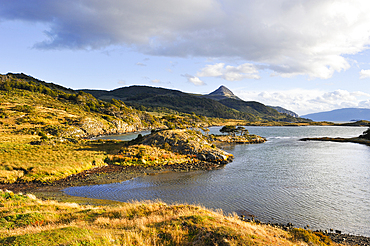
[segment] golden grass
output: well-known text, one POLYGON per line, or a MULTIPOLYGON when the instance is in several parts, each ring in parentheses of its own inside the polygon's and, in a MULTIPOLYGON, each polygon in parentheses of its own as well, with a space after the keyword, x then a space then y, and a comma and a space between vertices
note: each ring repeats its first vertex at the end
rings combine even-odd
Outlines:
POLYGON ((34 145, 30 144, 32 141, 39 140, 40 136, 30 135, 12 135, 0 130, 0 182, 5 183, 12 183, 18 181, 36 181, 47 182, 56 180, 91 168, 94 166, 104 165, 104 159, 106 155, 104 147, 100 150, 95 147, 88 144, 88 142, 74 143, 63 143, 39 145, 34 145))
POLYGON ((118 154, 112 155, 108 155, 108 161, 112 163, 126 166, 137 165, 147 167, 159 166, 167 164, 167 165, 185 163, 195 162, 196 160, 192 158, 192 156, 187 155, 183 155, 176 153, 160 148, 154 146, 142 145, 135 145, 124 148, 122 148, 118 154))
POLYGON ((71 203, 61 203, 53 201, 42 201, 32 196, 23 195, 0 191, 0 245, 41 245, 46 242, 50 245, 179 245, 335 245, 330 242, 324 243, 310 231, 299 232, 293 235, 288 232, 266 225, 260 225, 253 223, 241 221, 235 214, 226 216, 220 211, 211 211, 199 206, 178 204, 170 205, 160 202, 146 201, 142 202, 134 201, 130 203, 123 203, 119 206, 84 206, 71 203), (308 238, 314 242, 303 242, 308 238))

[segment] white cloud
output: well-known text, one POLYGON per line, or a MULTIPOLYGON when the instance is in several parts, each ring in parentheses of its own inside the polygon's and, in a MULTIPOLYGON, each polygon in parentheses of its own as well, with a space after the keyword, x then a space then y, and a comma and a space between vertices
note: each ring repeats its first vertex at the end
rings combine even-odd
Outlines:
POLYGON ((162 82, 158 79, 153 79, 155 80, 151 80, 151 82, 157 84, 162 82))
POLYGON ((317 112, 327 111, 340 108, 357 107, 365 107, 370 108, 370 94, 358 91, 352 92, 344 90, 338 90, 330 92, 326 92, 319 90, 292 89, 292 90, 270 92, 270 91, 259 92, 245 91, 244 90, 234 91, 235 94, 244 100, 251 101, 258 101, 270 106, 280 106, 293 111, 301 115, 317 112))
POLYGON ((258 71, 256 68, 253 64, 246 63, 236 67, 228 65, 226 67, 224 63, 219 63, 212 65, 208 65, 199 72, 197 74, 198 77, 215 77, 222 78, 229 81, 239 81, 247 78, 250 79, 258 79, 261 77, 258 75, 258 71))
POLYGON ((181 75, 186 78, 187 78, 188 82, 189 82, 197 86, 206 85, 203 81, 201 81, 198 77, 187 74, 183 74, 185 75, 181 75))
POLYGON ((146 66, 146 64, 139 62, 137 62, 136 65, 141 66, 146 66))
POLYGON ((370 70, 363 70, 363 68, 360 72, 360 79, 370 78, 370 70))
MULTIPOLYGON (((78 0, 53 1, 47 0, 28 0, 11 1, 1 0, 0 21, 17 20, 46 23, 50 29, 46 31, 48 38, 34 46, 41 49, 98 49, 112 45, 121 45, 150 55, 189 57, 187 56, 198 56, 214 58, 226 57, 237 58, 264 66, 272 70, 274 75, 289 77, 297 75, 306 75, 312 78, 330 78, 334 72, 340 72, 351 67, 345 56, 359 53, 367 48, 370 43, 370 1, 366 0, 301 0, 297 1, 285 0, 176 0, 147 1, 143 0, 108 0, 104 1, 78 0)), ((237 75, 230 74, 229 79, 239 79, 237 75)))
POLYGON ((118 84, 125 85, 126 83, 126 81, 124 80, 122 80, 118 82, 118 84))

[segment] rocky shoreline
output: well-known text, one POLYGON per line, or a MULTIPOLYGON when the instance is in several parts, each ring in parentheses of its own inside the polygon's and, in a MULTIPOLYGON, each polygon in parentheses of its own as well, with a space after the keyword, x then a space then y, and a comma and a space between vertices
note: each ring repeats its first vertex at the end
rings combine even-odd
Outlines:
MULTIPOLYGON (((331 229, 327 230, 317 230, 313 232, 329 237, 334 243, 342 244, 340 245, 361 246, 370 246, 370 237, 365 237, 365 236, 346 234, 338 230, 331 229)), ((262 222, 254 218, 254 217, 248 213, 246 217, 243 213, 240 215, 240 219, 244 221, 251 222, 258 224, 260 224, 272 226, 286 231, 290 231, 295 228, 293 224, 291 223, 284 224, 280 223, 273 223, 267 222, 269 223, 262 222), (249 217, 252 219, 247 219, 247 217, 249 217)), ((308 230, 310 229, 306 228, 304 229, 308 230)))

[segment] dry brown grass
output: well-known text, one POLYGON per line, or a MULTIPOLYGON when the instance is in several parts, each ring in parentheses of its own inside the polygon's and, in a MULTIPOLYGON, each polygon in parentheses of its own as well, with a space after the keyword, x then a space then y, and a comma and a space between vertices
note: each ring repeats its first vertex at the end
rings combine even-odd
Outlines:
POLYGON ((31 142, 41 138, 36 135, 26 135, 8 134, 0 129, 0 182, 5 183, 12 183, 18 181, 36 181, 47 182, 56 180, 91 168, 98 165, 104 165, 103 161, 106 155, 104 148, 100 151, 86 142, 76 143, 64 143, 37 145, 32 145, 31 142))
MULTIPOLYGON (((42 201, 34 197, 0 191, 0 198, 0 245, 6 245, 10 243, 22 245, 43 245, 37 242, 51 243, 50 245, 178 245, 326 245, 321 243, 312 243, 300 241, 292 241, 292 234, 267 225, 262 225, 241 221, 237 215, 225 215, 220 211, 211 211, 199 206, 179 204, 171 205, 160 202, 143 201, 145 202, 134 201, 130 203, 123 203, 119 206, 84 206, 71 203, 61 203, 53 201, 42 201)), ((314 235, 308 232, 309 237, 314 239, 314 235)))

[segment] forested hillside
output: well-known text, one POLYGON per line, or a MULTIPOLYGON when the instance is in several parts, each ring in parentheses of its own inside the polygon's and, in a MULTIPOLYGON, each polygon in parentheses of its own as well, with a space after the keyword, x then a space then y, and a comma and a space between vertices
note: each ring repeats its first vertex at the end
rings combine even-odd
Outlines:
POLYGON ((251 121, 261 121, 265 120, 274 121, 299 122, 304 122, 304 119, 296 118, 277 112, 276 110, 257 102, 246 102, 242 100, 234 99, 230 98, 221 100, 214 100, 201 95, 190 94, 175 90, 144 86, 131 86, 124 87, 110 91, 98 90, 83 90, 102 100, 110 100, 113 98, 121 100, 127 104, 141 110, 154 111, 158 112, 173 111, 188 113, 192 113, 209 117, 215 117, 229 119, 235 119, 251 121))

